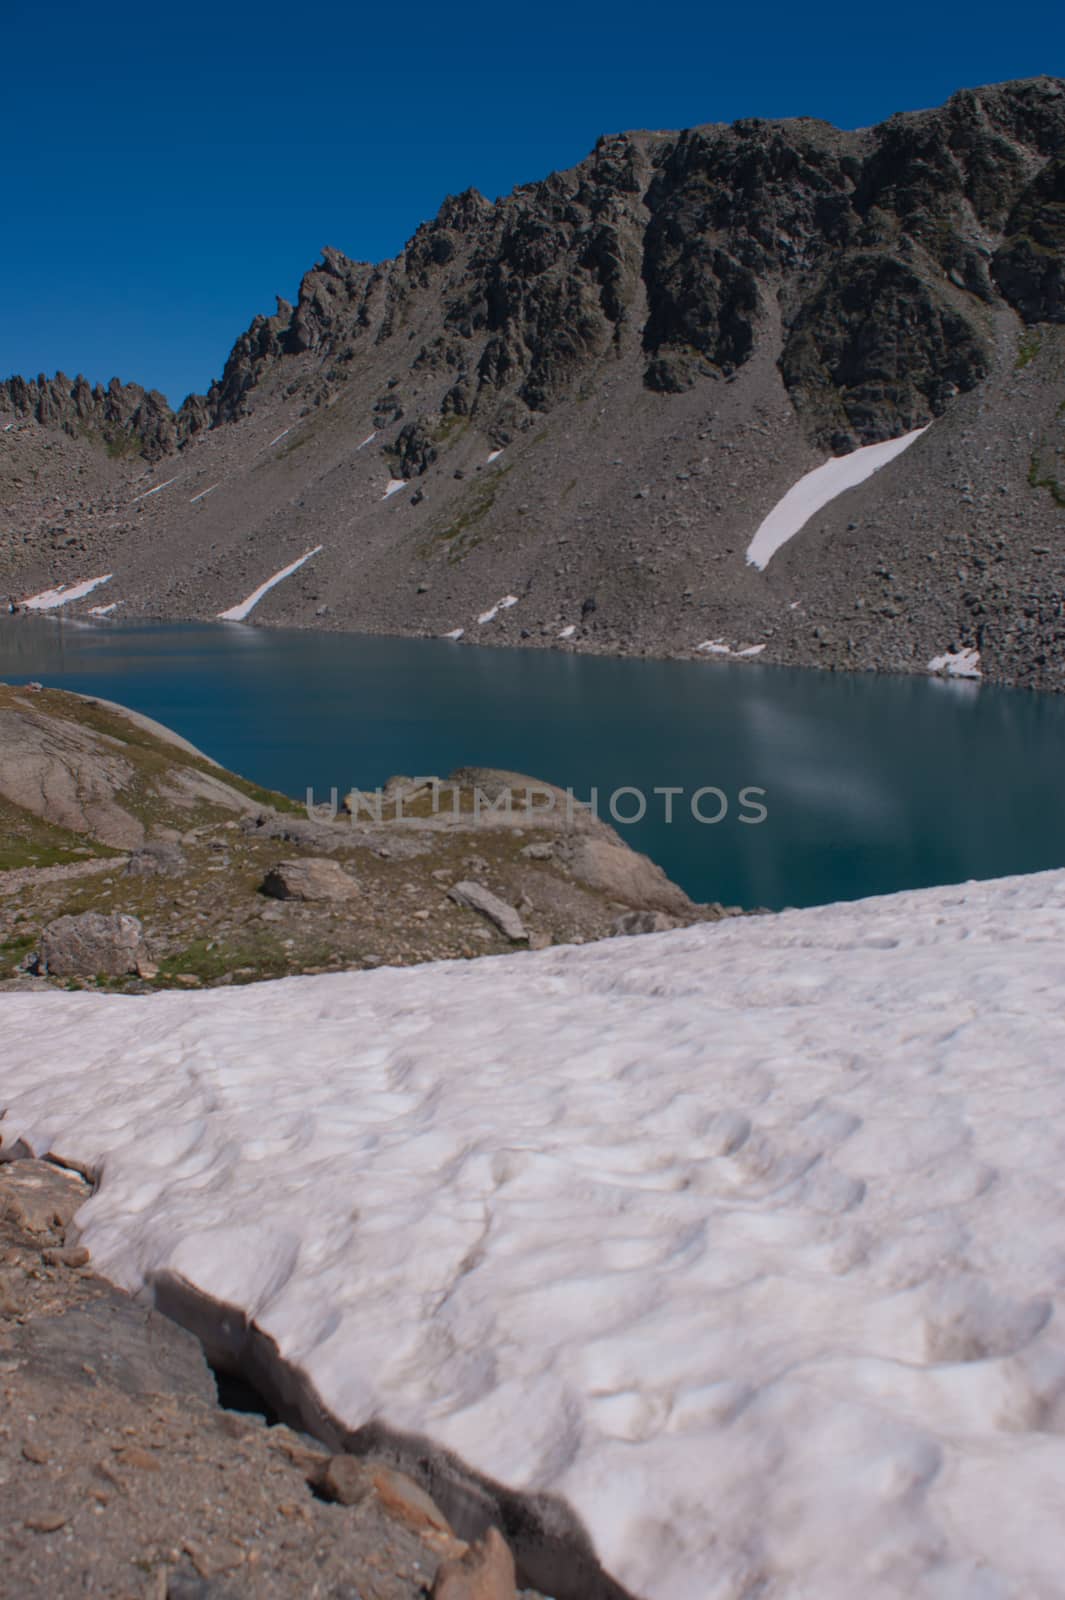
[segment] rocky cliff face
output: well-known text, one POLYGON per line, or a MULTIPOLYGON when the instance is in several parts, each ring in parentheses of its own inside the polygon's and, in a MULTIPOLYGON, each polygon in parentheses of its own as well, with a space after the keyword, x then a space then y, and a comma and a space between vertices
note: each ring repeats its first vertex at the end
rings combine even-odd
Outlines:
POLYGON ((1065 318, 1065 86, 1052 79, 959 93, 942 110, 897 116, 875 130, 847 134, 812 119, 773 124, 756 119, 669 136, 623 135, 601 141, 586 162, 491 205, 474 191, 447 201, 436 219, 419 230, 398 262, 374 270, 331 250, 303 282, 297 305, 255 322, 234 348, 224 376, 207 397, 211 421, 231 420, 266 373, 306 350, 330 359, 325 382, 341 382, 366 343, 395 340, 417 302, 434 299, 438 331, 418 349, 414 365, 453 375, 440 410, 513 427, 560 401, 631 332, 645 353, 644 383, 657 393, 676 393, 740 368, 773 330, 777 307, 784 332, 779 371, 810 434, 838 452, 904 432, 940 416, 952 397, 976 386, 990 370, 988 310, 1005 300, 1029 323, 1065 318))
POLYGON ((846 133, 812 118, 610 136, 577 166, 491 203, 473 190, 447 200, 396 260, 373 266, 326 248, 292 305, 282 300, 236 341, 219 381, 178 411, 131 385, 9 380, 0 391, 23 457, 31 447, 23 422, 101 446, 119 464, 105 484, 93 462, 54 450, 31 484, 14 457, 0 475, 15 570, 54 578, 66 572, 42 491, 73 500, 58 531, 74 550, 127 562, 129 608, 197 615, 239 598, 228 591, 321 543, 313 571, 268 601, 263 618, 412 631, 452 631, 508 590, 523 600, 491 624, 514 643, 550 639, 579 616, 578 640, 593 649, 685 649, 716 632, 765 640, 768 658, 907 667, 929 640, 982 646, 1003 677, 1049 682, 1054 640, 1023 665, 1033 618, 1053 614, 1065 576, 1032 551, 1058 548, 1062 401, 1065 389, 1065 82, 1044 78, 959 93, 939 110, 896 115, 880 127, 846 133), (805 561, 788 579, 816 589, 817 638, 778 591, 794 551, 757 580, 742 563, 747 540, 775 499, 819 460, 936 423, 919 454, 882 477, 801 535, 805 561), (878 571, 913 567, 913 578, 875 605, 878 571), (972 573, 997 567, 995 595, 973 594, 972 573), (124 476, 159 463, 136 496, 124 476), (412 486, 383 505, 387 480, 412 486), (914 614, 914 637, 899 637, 902 615, 914 614))

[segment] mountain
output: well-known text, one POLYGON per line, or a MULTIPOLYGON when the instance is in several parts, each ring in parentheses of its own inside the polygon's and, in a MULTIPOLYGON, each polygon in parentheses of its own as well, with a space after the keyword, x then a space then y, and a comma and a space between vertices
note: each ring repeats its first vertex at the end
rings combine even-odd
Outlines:
POLYGON ((813 118, 608 136, 577 166, 490 203, 473 190, 447 200, 396 260, 373 266, 326 248, 292 305, 282 300, 236 341, 220 380, 173 412, 160 395, 115 382, 106 390, 59 376, 0 385, 0 587, 16 596, 112 574, 78 609, 114 604, 116 616, 208 617, 236 606, 277 573, 315 552, 257 603, 256 622, 463 637, 624 653, 758 652, 761 661, 923 672, 933 659, 978 661, 985 676, 1009 683, 1065 688, 1065 81, 1047 77, 960 92, 938 110, 895 115, 877 128, 843 132, 813 118), (835 457, 913 434, 915 440, 866 481, 831 500, 759 570, 746 555, 761 522, 802 476, 835 457))

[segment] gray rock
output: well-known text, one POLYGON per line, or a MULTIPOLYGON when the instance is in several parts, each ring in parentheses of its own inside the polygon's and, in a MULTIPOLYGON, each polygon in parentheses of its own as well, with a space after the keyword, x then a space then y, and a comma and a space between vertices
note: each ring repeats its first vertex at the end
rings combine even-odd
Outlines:
POLYGON ((46 926, 42 934, 39 960, 40 968, 50 976, 120 976, 137 971, 138 964, 150 960, 140 920, 128 914, 87 912, 76 916, 63 916, 46 926))
POLYGON ((125 870, 129 876, 179 876, 188 869, 188 860, 177 843, 163 840, 153 840, 147 842, 132 853, 127 862, 125 870))
POLYGON ((488 919, 513 943, 527 942, 528 934, 517 911, 511 906, 483 886, 471 880, 463 880, 452 887, 448 892, 449 896, 456 904, 474 910, 488 919))
POLYGON ((267 874, 262 885, 263 893, 275 899, 295 899, 309 901, 333 901, 349 899, 358 893, 358 887, 354 879, 332 858, 312 858, 278 862, 267 874))
POLYGON ((628 912, 616 918, 610 929, 611 936, 632 936, 669 931, 678 925, 675 920, 661 911, 646 910, 628 912))
POLYGON ((534 842, 520 849, 519 855, 526 859, 544 861, 552 859, 555 853, 554 843, 549 842, 534 842))
POLYGON ((630 849, 626 845, 587 835, 567 839, 560 844, 559 855, 575 878, 617 900, 641 910, 651 909, 681 915, 693 909, 688 896, 649 858, 630 849))

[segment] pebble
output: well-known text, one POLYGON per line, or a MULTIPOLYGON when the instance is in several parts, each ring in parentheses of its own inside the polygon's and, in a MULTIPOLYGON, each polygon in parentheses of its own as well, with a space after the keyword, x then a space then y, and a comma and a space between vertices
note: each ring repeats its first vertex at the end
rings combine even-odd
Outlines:
POLYGON ((70 1268, 78 1268, 88 1264, 91 1255, 85 1246, 73 1246, 75 1247, 55 1248, 46 1249, 42 1252, 43 1260, 47 1265, 56 1266, 64 1266, 70 1268))
POLYGON ((25 1519, 23 1526, 32 1531, 43 1533, 49 1533, 56 1532, 67 1524, 69 1517, 66 1513, 42 1513, 25 1519))

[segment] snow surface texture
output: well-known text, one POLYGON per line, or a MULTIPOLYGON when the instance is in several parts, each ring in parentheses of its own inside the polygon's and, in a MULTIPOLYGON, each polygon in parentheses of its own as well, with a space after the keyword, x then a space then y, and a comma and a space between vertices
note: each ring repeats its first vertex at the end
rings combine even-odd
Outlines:
POLYGON ((793 912, 534 954, 141 998, 58 993, 3 997, 3 1137, 102 1171, 102 1184, 78 1218, 97 1267, 128 1287, 181 1278, 252 1316, 337 1417, 423 1432, 502 1484, 560 1495, 584 1522, 609 1573, 650 1600, 885 1600, 1061 1600, 1065 1457, 1065 871, 793 912))
POLYGON ((407 480, 399 480, 390 478, 384 493, 381 498, 386 500, 402 490, 407 486, 407 480))
POLYGON ((858 449, 844 456, 831 458, 799 480, 774 507, 760 525, 747 550, 747 562, 761 570, 765 569, 774 554, 798 532, 810 518, 841 493, 860 484, 914 443, 927 428, 920 428, 898 438, 858 449))
POLYGON ((238 605, 218 614, 219 620, 244 621, 259 602, 271 589, 294 573, 324 547, 319 545, 288 566, 276 573, 238 605))
POLYGON ((929 673, 962 678, 980 678, 982 674, 980 663, 980 651, 974 648, 963 648, 957 651, 949 651, 930 660, 927 669, 929 673))
POLYGON ((86 597, 98 587, 110 581, 113 574, 109 574, 68 585, 62 584, 20 601, 19 605, 24 610, 46 611, 58 608, 86 597))

